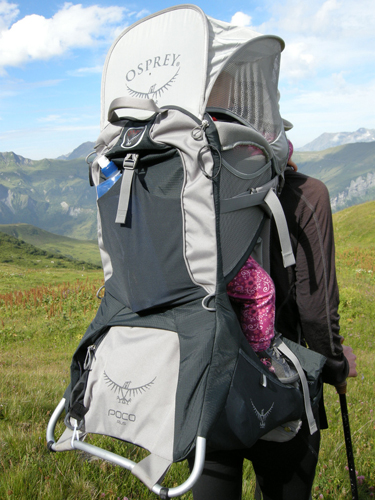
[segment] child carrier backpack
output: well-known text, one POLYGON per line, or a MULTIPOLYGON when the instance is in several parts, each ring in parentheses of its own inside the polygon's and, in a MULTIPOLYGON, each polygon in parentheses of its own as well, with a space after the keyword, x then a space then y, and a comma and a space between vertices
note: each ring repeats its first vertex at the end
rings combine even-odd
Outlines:
POLYGON ((298 369, 306 389, 302 392, 299 384, 284 384, 262 364, 246 340, 225 288, 251 254, 268 270, 270 219, 274 217, 280 236, 285 267, 294 263, 286 222, 278 197, 288 156, 288 146, 278 106, 277 87, 282 40, 209 18, 197 6, 181 5, 156 13, 127 28, 112 45, 103 70, 101 105, 101 129, 90 168, 90 179, 97 192, 98 236, 106 287, 97 313, 72 358, 70 384, 52 416, 46 432, 50 451, 83 450, 128 469, 162 499, 181 495, 191 488, 203 469, 206 449, 226 449, 247 448, 285 422, 299 420, 319 396, 319 375, 325 359, 292 343, 278 341, 277 349, 293 351, 299 359, 298 369), (142 447, 151 452, 139 464, 84 441, 88 433, 108 435, 142 447), (179 486, 167 489, 159 483, 172 463, 183 459, 195 453, 195 466, 189 479, 179 486), (56 443, 54 436, 55 424, 65 409, 66 430, 56 443))

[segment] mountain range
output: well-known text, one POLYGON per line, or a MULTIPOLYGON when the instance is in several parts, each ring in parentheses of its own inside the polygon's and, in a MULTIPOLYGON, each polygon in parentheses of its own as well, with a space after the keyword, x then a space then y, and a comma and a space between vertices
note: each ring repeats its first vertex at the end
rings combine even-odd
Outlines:
POLYGON ((95 142, 91 142, 90 141, 83 143, 71 152, 65 155, 63 155, 57 158, 59 160, 71 160, 81 158, 86 158, 90 153, 94 151, 95 142))
POLYGON ((333 212, 343 209, 347 207, 375 199, 375 142, 370 142, 366 143, 357 143, 344 145, 317 152, 298 152, 294 153, 293 158, 299 167, 299 171, 323 181, 329 190, 333 212))
POLYGON ((334 147, 346 144, 361 142, 370 142, 375 141, 375 129, 359 128, 357 131, 353 132, 325 133, 322 134, 311 142, 300 148, 297 148, 296 151, 322 151, 334 147))
MULTIPOLYGON (((46 159, 36 161, 24 158, 12 152, 0 153, 0 224, 29 224, 53 233, 81 240, 93 240, 97 238, 96 197, 95 188, 90 187, 88 179, 88 167, 84 159, 92 149, 93 143, 85 143, 68 155, 63 159, 46 159)), ((322 180, 329 189, 333 211, 337 211, 352 205, 375 199, 375 141, 346 144, 321 151, 295 151, 293 158, 302 172, 322 180)))
MULTIPOLYGON (((346 144, 361 142, 370 142, 375 141, 375 129, 360 128, 354 132, 324 133, 322 134, 311 142, 299 148, 296 148, 296 151, 306 152, 321 151, 334 147, 346 144)), ((89 142, 89 141, 82 144, 68 154, 58 157, 59 160, 70 160, 80 158, 85 158, 94 150, 95 142, 89 142)))
POLYGON ((78 239, 96 239, 96 196, 95 189, 89 187, 88 172, 88 167, 83 159, 63 160, 49 160, 45 159, 37 161, 30 160, 11 152, 9 153, 0 153, 0 224, 28 223, 57 234, 69 236, 78 239))

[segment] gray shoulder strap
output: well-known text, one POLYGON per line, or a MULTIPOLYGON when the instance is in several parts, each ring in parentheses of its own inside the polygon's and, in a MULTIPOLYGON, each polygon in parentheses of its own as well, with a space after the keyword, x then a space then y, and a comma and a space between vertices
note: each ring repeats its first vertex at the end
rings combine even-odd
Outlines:
POLYGON ((267 205, 271 210, 274 217, 280 241, 284 268, 295 264, 295 259, 291 245, 289 231, 283 209, 279 199, 273 190, 269 190, 264 200, 267 205))
POLYGON ((284 212, 279 199, 272 188, 267 191, 263 191, 243 194, 233 198, 221 200, 221 213, 226 213, 254 206, 262 206, 263 210, 266 206, 273 215, 275 221, 279 236, 284 267, 287 267, 295 264, 295 260, 292 248, 287 224, 284 212))

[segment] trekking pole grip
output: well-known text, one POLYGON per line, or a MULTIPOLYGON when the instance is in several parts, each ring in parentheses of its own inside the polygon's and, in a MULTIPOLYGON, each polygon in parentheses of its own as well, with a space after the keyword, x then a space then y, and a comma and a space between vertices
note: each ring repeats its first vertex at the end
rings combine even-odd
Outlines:
POLYGON ((339 394, 346 394, 347 390, 347 381, 346 381, 341 384, 336 386, 335 387, 338 395, 339 394))

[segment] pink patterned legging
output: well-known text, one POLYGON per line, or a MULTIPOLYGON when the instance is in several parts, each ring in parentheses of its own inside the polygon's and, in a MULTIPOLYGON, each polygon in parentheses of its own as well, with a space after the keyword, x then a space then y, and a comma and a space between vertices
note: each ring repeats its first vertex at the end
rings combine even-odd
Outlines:
POLYGON ((255 352, 263 351, 269 347, 274 336, 275 302, 275 289, 273 281, 266 271, 250 256, 235 278, 227 285, 227 292, 231 300, 239 304, 240 308, 239 318, 242 329, 247 339, 255 352))

